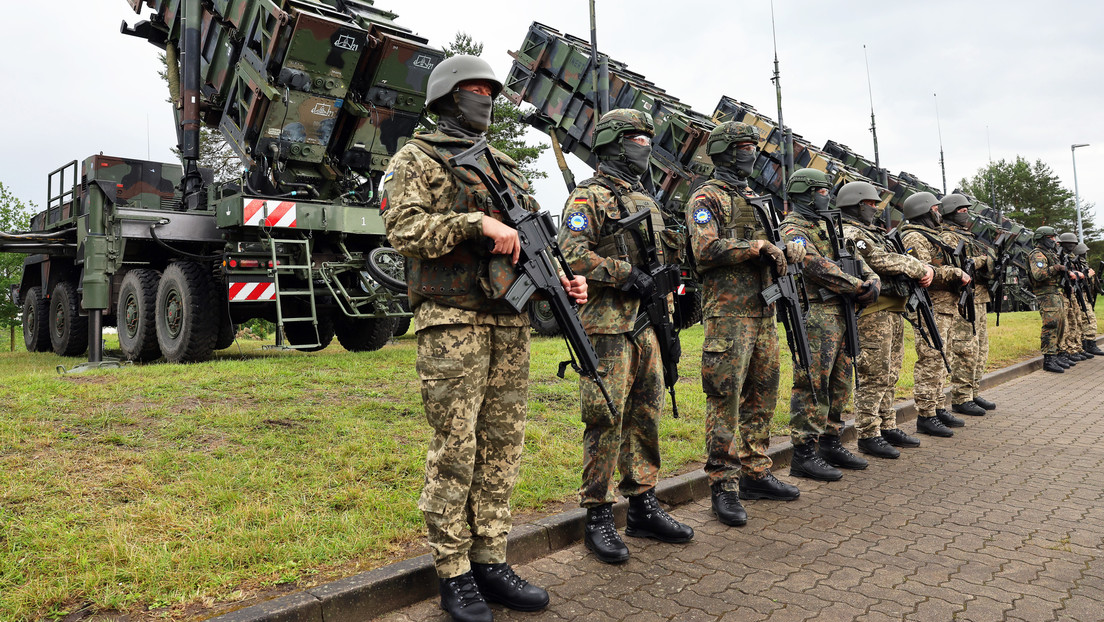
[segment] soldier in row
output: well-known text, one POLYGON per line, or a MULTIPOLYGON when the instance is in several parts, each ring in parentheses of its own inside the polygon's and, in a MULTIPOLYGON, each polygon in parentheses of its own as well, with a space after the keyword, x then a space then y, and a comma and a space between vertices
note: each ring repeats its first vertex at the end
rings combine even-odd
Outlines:
POLYGON ((1070 362, 1065 360, 1059 349, 1066 330, 1067 303, 1062 288, 1062 280, 1066 276, 1067 268, 1058 257, 1057 233, 1053 227, 1043 226, 1035 230, 1033 240, 1036 247, 1028 254, 1028 273, 1029 283, 1036 298, 1042 321, 1041 338, 1041 348, 1043 355, 1043 370, 1060 374, 1070 367, 1070 362))
MULTIPOLYGON (((1084 335, 1091 304, 1086 300, 1089 280, 1096 272, 1082 269, 1075 250, 1079 242, 1077 235, 1071 232, 1064 232, 1057 238, 1062 250, 1061 254, 1066 263, 1074 268, 1072 275, 1081 291, 1080 295, 1076 295, 1071 291, 1067 291, 1067 321, 1068 329, 1061 349, 1067 358, 1075 362, 1091 359, 1095 356, 1085 345, 1084 335)), ((1092 337, 1095 346, 1095 332, 1092 337)))
POLYGON ((1097 291, 1099 281, 1096 277, 1096 271, 1090 267, 1087 258, 1088 246, 1080 241, 1074 248, 1079 271, 1087 274, 1087 285, 1086 296, 1089 301, 1083 314, 1082 321, 1082 343, 1083 351, 1094 356, 1104 356, 1104 350, 1100 349, 1096 341, 1098 326, 1093 304, 1097 291))

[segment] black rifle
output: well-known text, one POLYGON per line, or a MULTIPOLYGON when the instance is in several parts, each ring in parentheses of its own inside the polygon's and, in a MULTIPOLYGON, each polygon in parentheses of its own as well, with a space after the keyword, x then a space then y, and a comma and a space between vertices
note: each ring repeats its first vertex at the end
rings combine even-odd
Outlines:
POLYGON ((1060 255, 1061 263, 1067 268, 1063 275, 1063 283, 1067 293, 1072 299, 1076 299, 1083 312, 1088 313, 1088 307, 1084 293, 1084 285, 1081 280, 1072 276, 1072 272, 1079 271, 1079 267, 1073 258, 1072 253, 1068 253, 1063 250, 1060 255))
MULTIPOLYGON (((906 314, 905 316, 914 327, 916 332, 927 345, 940 353, 946 369, 950 373, 949 363, 945 351, 945 345, 937 327, 931 299, 926 289, 913 279, 900 275, 901 282, 905 284, 908 293, 905 306, 906 314)), ((906 254, 905 247, 900 236, 900 224, 886 238, 898 254, 906 254)))
MULTIPOLYGON (((805 319, 805 310, 809 307, 809 303, 802 272, 802 263, 787 263, 787 269, 784 275, 775 275, 772 267, 770 271, 774 278, 774 282, 759 294, 766 305, 779 302, 776 313, 777 319, 783 324, 795 371, 799 367, 807 376, 811 388, 814 386, 810 367, 811 353, 805 319)), ((773 208, 768 197, 754 197, 746 200, 752 205, 756 216, 767 235, 769 241, 785 253, 785 245, 781 240, 773 208)))
POLYGON ((558 376, 563 378, 568 364, 581 375, 591 378, 599 387, 614 418, 618 418, 617 410, 598 371, 598 357, 577 315, 576 306, 564 290, 557 269, 557 264, 568 280, 575 278, 556 242, 556 228, 547 212, 532 212, 524 208, 513 194, 489 148, 486 139, 480 139, 474 146, 448 160, 450 166, 468 169, 477 176, 489 192, 493 206, 501 212, 504 223, 517 230, 521 247, 519 260, 516 266, 519 276, 506 293, 505 298, 520 314, 534 293, 540 292, 548 302, 568 346, 569 360, 560 363, 558 376))
POLYGON ((675 393, 675 386, 678 380, 678 364, 681 357, 681 345, 678 334, 669 314, 668 295, 677 291, 681 283, 681 270, 677 265, 660 262, 651 216, 651 209, 646 208, 617 221, 617 228, 632 236, 646 264, 642 269, 650 278, 653 284, 646 291, 638 292, 641 299, 641 310, 636 322, 634 336, 651 325, 657 337, 663 370, 663 379, 671 397, 673 417, 679 418, 675 393))
POLYGON ((964 240, 960 240, 954 252, 955 264, 966 274, 970 277, 969 283, 960 286, 960 295, 957 305, 960 316, 971 324, 972 330, 976 335, 976 311, 974 302, 975 296, 975 290, 976 270, 973 258, 969 254, 970 245, 964 240))
POLYGON ((1014 239, 1008 232, 1002 232, 994 243, 997 256, 990 282, 988 287, 993 301, 996 314, 996 326, 999 326, 1001 312, 1003 305, 1004 289, 1008 267, 1012 260, 1011 245, 1014 239))
MULTIPOLYGON (((837 262, 843 272, 856 278, 863 279, 860 261, 847 247, 842 231, 842 217, 839 211, 821 215, 821 219, 825 222, 830 240, 837 252, 839 258, 837 262)), ((863 306, 857 304, 852 294, 839 294, 840 304, 843 313, 845 325, 845 352, 851 357, 855 388, 859 389, 856 360, 861 351, 857 323, 857 319, 863 306)))

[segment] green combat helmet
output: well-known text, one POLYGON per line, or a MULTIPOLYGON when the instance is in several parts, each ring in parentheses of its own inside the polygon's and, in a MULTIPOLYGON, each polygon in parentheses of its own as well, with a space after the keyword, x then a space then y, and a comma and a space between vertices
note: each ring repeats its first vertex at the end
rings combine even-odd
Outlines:
POLYGON ((1048 248, 1053 248, 1053 241, 1049 239, 1057 235, 1057 231, 1053 227, 1047 226, 1041 226, 1034 231, 1033 240, 1036 245, 1042 245, 1048 248))
POLYGON ((503 88, 502 84, 496 77, 490 65, 484 60, 478 57, 469 55, 457 55, 444 60, 433 69, 428 78, 426 96, 428 110, 434 111, 434 104, 440 99, 453 92, 461 82, 473 80, 485 80, 493 85, 492 99, 496 98, 503 88))
POLYGON ((1058 240, 1067 251, 1072 251, 1079 241, 1076 234, 1070 232, 1066 232, 1059 235, 1058 240))
POLYGON ((867 182, 861 181, 851 181, 842 186, 837 195, 836 204, 839 208, 858 206, 863 200, 872 200, 877 202, 881 202, 881 197, 875 186, 867 182))
POLYGON ((924 191, 916 193, 908 197, 904 202, 902 206, 902 217, 911 221, 931 213, 931 207, 942 203, 932 193, 924 191))
POLYGON ((787 191, 791 196, 796 195, 801 195, 812 190, 821 188, 830 189, 831 185, 826 174, 816 169, 808 168, 803 168, 795 171, 791 176, 787 184, 787 191))
POLYGON ((711 131, 707 140, 707 154, 713 156, 727 150, 730 145, 741 143, 753 143, 758 144, 760 137, 758 129, 745 123, 734 121, 727 121, 717 126, 711 131))
POLYGON ((952 214, 962 207, 968 207, 972 204, 969 198, 961 194, 953 193, 945 196, 940 204, 940 211, 941 215, 946 216, 952 214))
POLYGON ((593 149, 597 150, 602 146, 616 142, 626 133, 642 133, 650 137, 655 137, 654 123, 652 117, 647 113, 633 109, 615 109, 603 114, 595 128, 595 135, 593 149))
POLYGON ((1084 256, 1087 254, 1088 248, 1086 244, 1082 243, 1078 243, 1074 249, 1074 253, 1079 256, 1084 256))

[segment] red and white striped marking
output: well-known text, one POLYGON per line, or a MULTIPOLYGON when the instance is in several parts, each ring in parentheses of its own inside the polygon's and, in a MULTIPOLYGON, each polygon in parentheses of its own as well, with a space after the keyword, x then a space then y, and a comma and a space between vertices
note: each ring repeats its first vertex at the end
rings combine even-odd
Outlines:
POLYGON ((229 284, 228 297, 231 302, 272 301, 276 299, 276 288, 274 282, 232 282, 229 284))
POLYGON ((253 199, 246 202, 244 209, 243 225, 253 226, 296 228, 296 202, 286 201, 253 199))

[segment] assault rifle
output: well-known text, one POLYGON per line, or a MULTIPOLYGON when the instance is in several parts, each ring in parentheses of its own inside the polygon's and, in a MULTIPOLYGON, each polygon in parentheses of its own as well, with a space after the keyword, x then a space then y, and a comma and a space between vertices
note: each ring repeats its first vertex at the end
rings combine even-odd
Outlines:
POLYGON ((1072 299, 1076 299, 1083 312, 1088 312, 1088 306, 1085 298, 1082 280, 1072 276, 1072 272, 1080 271, 1079 267, 1075 261, 1072 254, 1062 250, 1060 254, 1061 263, 1068 269, 1063 274, 1062 280, 1067 293, 1072 299))
MULTIPOLYGON (((787 263, 786 273, 777 276, 771 269, 775 281, 759 294, 766 305, 778 302, 776 316, 783 326, 795 369, 800 368, 806 373, 811 388, 814 386, 810 366, 811 354, 804 314, 809 305, 807 293, 802 275, 802 263, 787 263)), ((749 198, 748 203, 753 207, 756 217, 765 231, 770 242, 784 252, 784 247, 778 229, 778 224, 769 196, 749 198)))
MULTIPOLYGON (((835 211, 820 217, 825 221, 829 237, 839 257, 838 264, 842 271, 861 280, 863 276, 859 259, 848 249, 842 231, 842 219, 841 212, 835 211)), ((845 339, 844 344, 846 354, 851 357, 852 365, 852 374, 855 380, 855 388, 859 389, 856 360, 861 351, 860 347, 857 323, 858 316, 861 312, 862 306, 857 304, 853 297, 847 293, 839 296, 845 324, 845 339)))
POLYGON ((681 357, 681 345, 678 334, 669 314, 668 295, 677 290, 681 283, 680 268, 673 264, 665 264, 660 261, 656 245, 656 236, 652 225, 651 210, 646 208, 619 220, 617 227, 633 237, 646 263, 643 269, 653 283, 644 291, 638 292, 641 298, 641 311, 637 318, 634 336, 651 325, 656 333, 663 370, 663 379, 671 397, 673 417, 679 418, 674 387, 678 380, 678 364, 681 357), (645 226, 642 231, 642 221, 645 226))
POLYGON ((959 241, 953 255, 957 266, 970 277, 970 282, 960 286, 960 295, 957 305, 960 316, 971 324, 972 330, 976 335, 976 311, 974 302, 975 296, 975 290, 976 269, 973 259, 969 253, 967 241, 963 239, 959 241))
MULTIPOLYGON (((950 369, 948 360, 945 351, 945 346, 936 323, 932 302, 926 288, 919 285, 916 281, 901 274, 900 278, 907 289, 907 297, 905 307, 906 312, 905 316, 914 327, 917 334, 928 346, 940 353, 946 369, 949 373, 950 369)), ((896 252, 903 255, 907 254, 900 233, 900 223, 886 238, 896 252)))
POLYGON ((1004 287, 1008 268, 1012 260, 1011 245, 1015 238, 1007 232, 1002 232, 995 241, 993 245, 997 254, 997 258, 988 288, 993 301, 996 314, 996 326, 999 326, 1001 312, 1003 305, 1004 287))
POLYGON ((598 371, 598 357, 578 317, 575 305, 562 286, 557 266, 570 281, 574 276, 556 242, 556 228, 548 212, 532 212, 524 208, 513 194, 484 138, 465 151, 449 159, 449 166, 468 169, 475 174, 489 191, 492 204, 502 214, 503 222, 517 230, 521 247, 519 260, 516 266, 519 276, 506 293, 505 298, 517 312, 522 312, 533 295, 539 291, 547 301, 568 345, 569 360, 560 363, 558 375, 563 378, 568 364, 581 375, 591 378, 599 387, 614 418, 618 417, 617 410, 598 371))

